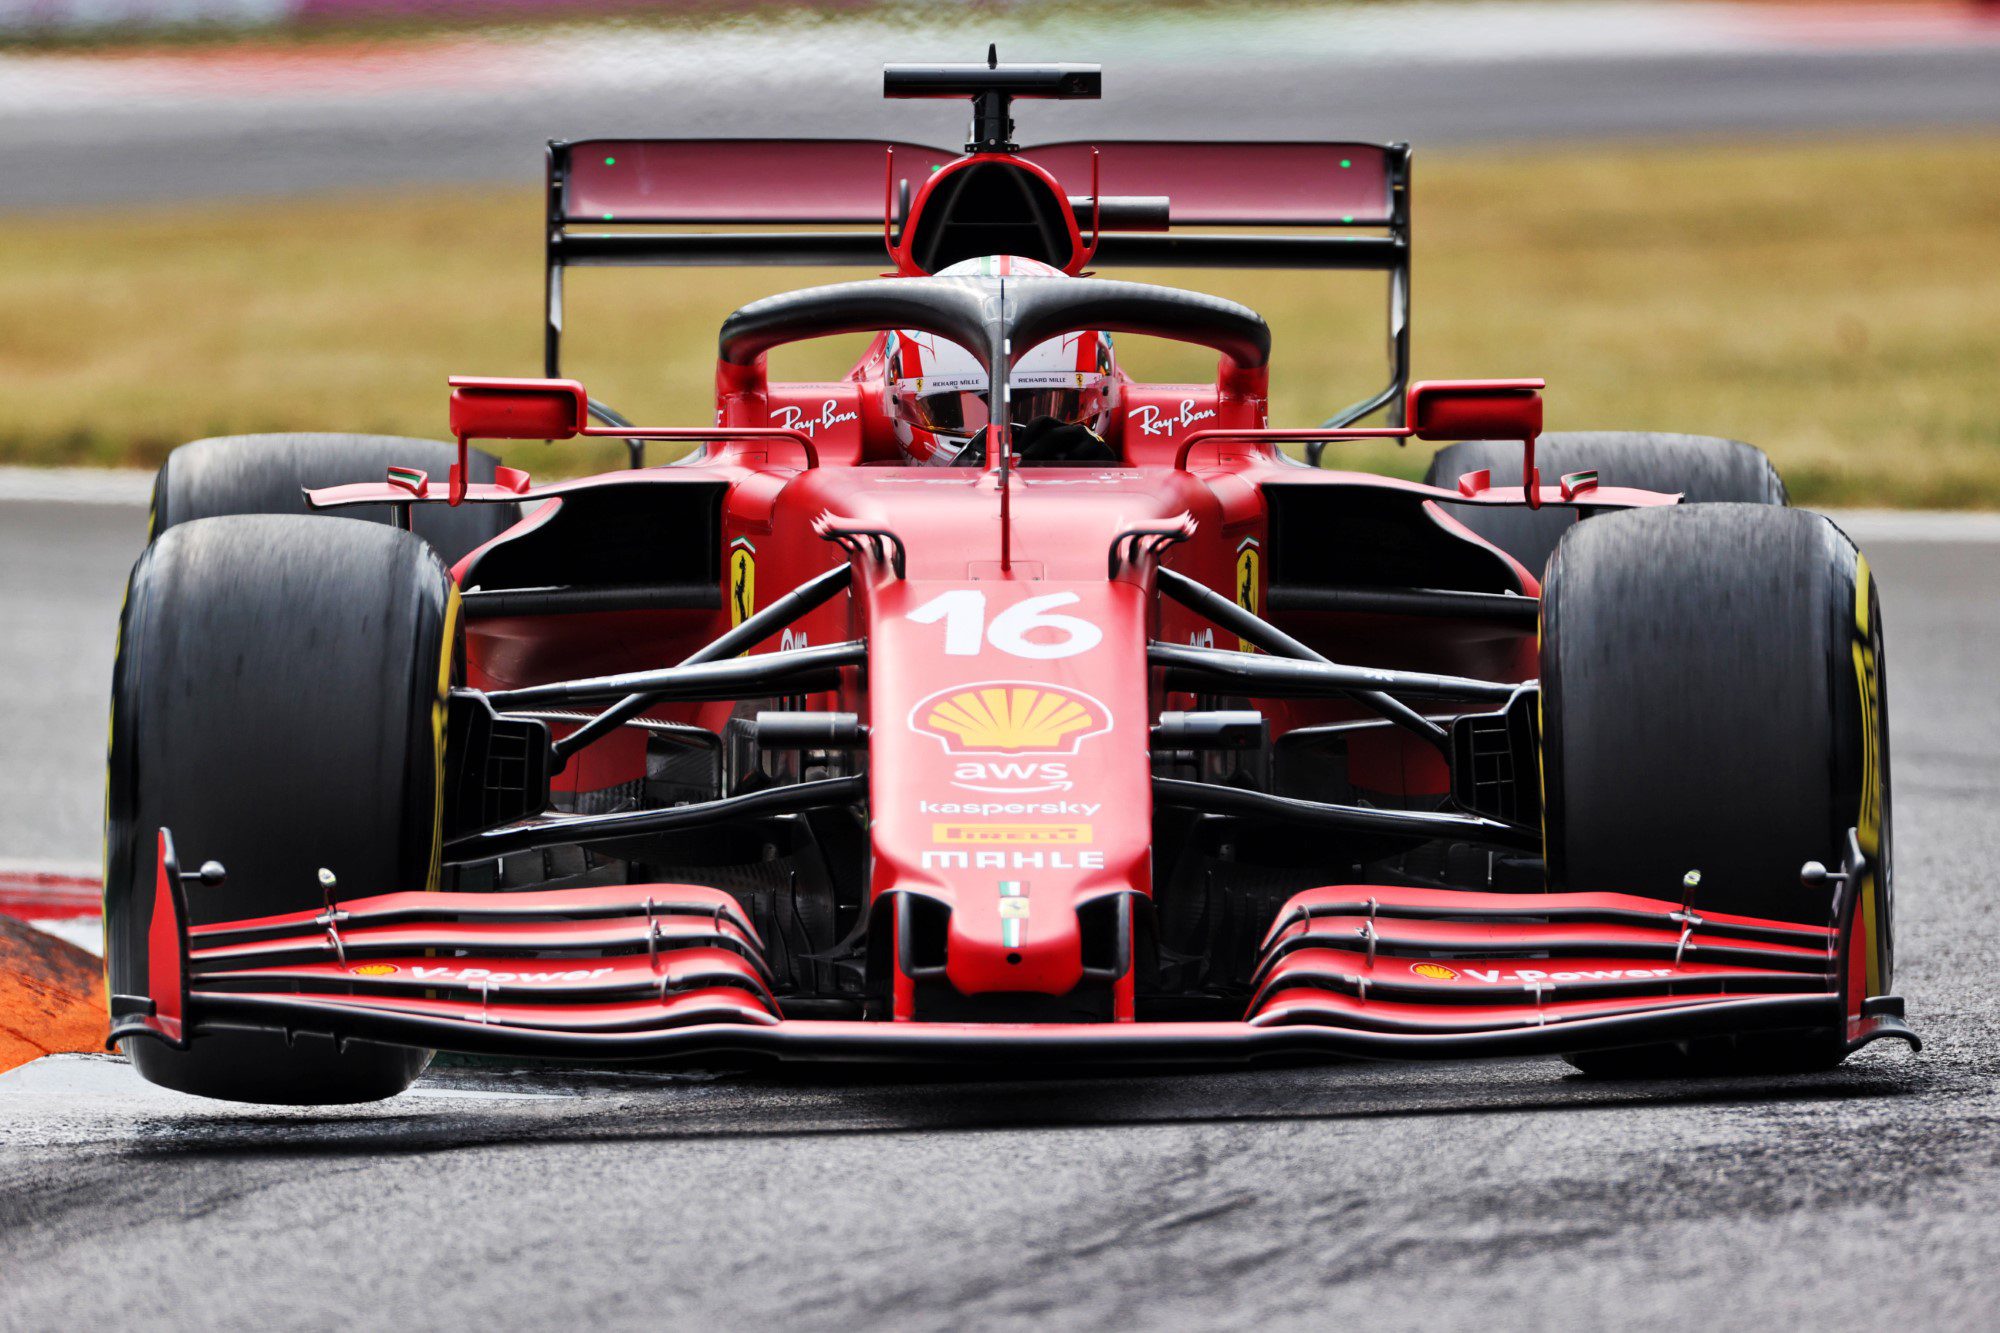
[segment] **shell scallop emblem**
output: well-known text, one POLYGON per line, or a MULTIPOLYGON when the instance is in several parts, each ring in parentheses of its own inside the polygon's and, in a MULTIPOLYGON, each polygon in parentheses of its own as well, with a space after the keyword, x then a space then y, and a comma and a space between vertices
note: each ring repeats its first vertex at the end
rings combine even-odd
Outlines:
POLYGON ((399 969, 396 965, 387 963, 365 963, 351 966, 347 969, 351 974, 366 977, 380 977, 398 974, 399 969))
POLYGON ((1439 981, 1457 980, 1459 974, 1456 970, 1442 964, 1431 962, 1411 964, 1411 971, 1415 974, 1430 980, 1439 981))
POLYGON ((913 729, 937 737, 949 753, 1075 753, 1082 740, 1110 730, 1110 714, 1098 700, 1080 692, 1021 682, 985 682, 941 691, 920 702, 910 715, 913 729))

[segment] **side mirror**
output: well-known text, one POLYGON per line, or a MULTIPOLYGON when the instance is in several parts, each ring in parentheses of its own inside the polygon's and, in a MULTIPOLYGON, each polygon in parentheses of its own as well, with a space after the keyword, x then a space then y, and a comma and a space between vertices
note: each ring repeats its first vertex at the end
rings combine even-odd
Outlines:
POLYGON ((450 431, 462 443, 469 439, 571 439, 588 426, 587 395, 583 385, 575 380, 450 377, 450 431))
POLYGON ((1539 436, 1543 426, 1542 379, 1432 381, 1415 383, 1408 390, 1405 421, 1415 438, 1427 441, 1455 441, 1485 439, 1532 440, 1539 436))

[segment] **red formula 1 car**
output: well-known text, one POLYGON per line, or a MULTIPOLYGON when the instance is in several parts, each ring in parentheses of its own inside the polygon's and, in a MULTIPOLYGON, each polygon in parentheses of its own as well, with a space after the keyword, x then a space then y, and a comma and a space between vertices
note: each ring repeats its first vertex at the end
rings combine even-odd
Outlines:
POLYGON ((451 445, 330 434, 205 440, 176 451, 159 476, 154 539, 132 574, 113 691, 106 920, 115 1040, 152 1081, 211 1096, 291 1103, 379 1098, 404 1088, 435 1050, 602 1061, 677 1057, 1083 1062, 1556 1053, 1603 1073, 1821 1067, 1884 1035, 1914 1041, 1891 989, 1891 844, 1881 614, 1865 560, 1825 518, 1792 509, 1763 454, 1734 442, 1652 434, 1543 434, 1539 380, 1408 383, 1409 153, 1399 144, 1118 142, 1015 147, 1010 99, 1097 96, 1094 66, 890 67, 890 96, 970 96, 975 117, 965 153, 852 141, 586 141, 550 147, 547 379, 453 381, 451 445), (771 296, 738 309, 720 328, 715 423, 640 429, 557 376, 563 272, 574 264, 841 263, 880 269, 885 245, 895 275, 771 296), (1122 265, 1383 270, 1390 276, 1391 384, 1322 428, 1268 428, 1269 330, 1251 309, 1203 294, 1081 275, 1122 265), (629 440, 630 469, 543 487, 466 445, 470 438, 629 440), (1327 446, 1369 435, 1443 442, 1428 485, 1320 466, 1327 446), (1219 354, 1212 384, 1136 384, 1117 366, 1113 337, 1190 341, 1219 354), (875 332, 861 365, 837 383, 770 383, 766 353, 804 338, 875 332), (650 440, 695 441, 681 462, 644 466, 650 440))

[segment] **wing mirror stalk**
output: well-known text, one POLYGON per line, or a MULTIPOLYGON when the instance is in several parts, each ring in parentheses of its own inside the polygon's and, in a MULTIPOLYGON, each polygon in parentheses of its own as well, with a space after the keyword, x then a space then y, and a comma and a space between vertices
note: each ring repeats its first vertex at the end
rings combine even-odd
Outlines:
POLYGON ((1484 439, 1517 439, 1523 443, 1523 494, 1529 508, 1540 508, 1540 476, 1535 464, 1535 443, 1543 428, 1542 378, 1424 382, 1413 383, 1407 391, 1403 426, 1384 427, 1348 427, 1304 430, 1219 428, 1196 431, 1183 438, 1175 466, 1184 470, 1194 445, 1206 441, 1326 442, 1375 438, 1443 442, 1484 439))
POLYGON ((565 379, 464 377, 450 377, 449 426, 458 446, 458 457, 451 470, 447 501, 456 506, 466 495, 470 439, 528 439, 552 441, 583 437, 707 441, 789 441, 801 446, 807 468, 818 467, 818 455, 809 436, 795 429, 772 427, 647 427, 590 424, 589 396, 581 382, 565 379))

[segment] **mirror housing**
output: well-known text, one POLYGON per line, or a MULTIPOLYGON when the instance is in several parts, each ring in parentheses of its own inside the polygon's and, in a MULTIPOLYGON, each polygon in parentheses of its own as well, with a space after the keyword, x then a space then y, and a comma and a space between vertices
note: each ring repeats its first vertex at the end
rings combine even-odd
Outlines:
POLYGON ((587 394, 580 381, 561 379, 450 377, 450 432, 462 443, 470 438, 555 440, 575 438, 588 424, 587 394))
POLYGON ((1413 384, 1408 391, 1405 420, 1416 439, 1439 442, 1487 439, 1534 440, 1543 429, 1542 378, 1502 380, 1430 381, 1413 384))

